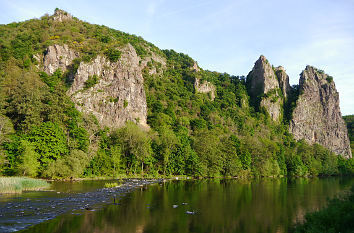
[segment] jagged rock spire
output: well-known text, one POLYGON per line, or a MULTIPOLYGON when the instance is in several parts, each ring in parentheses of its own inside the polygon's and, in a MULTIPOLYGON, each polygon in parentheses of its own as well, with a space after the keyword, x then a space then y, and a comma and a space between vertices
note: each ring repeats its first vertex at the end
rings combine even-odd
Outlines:
POLYGON ((248 91, 250 95, 252 103, 256 109, 264 108, 269 114, 273 121, 280 121, 282 116, 282 106, 283 100, 281 97, 279 82, 277 77, 273 68, 266 58, 262 54, 259 59, 255 63, 254 67, 247 77, 247 83, 248 91))
POLYGON ((338 154, 340 154, 347 158, 351 158, 352 157, 346 125, 342 117, 339 104, 339 95, 337 91, 332 77, 317 69, 311 66, 307 66, 300 76, 299 85, 299 90, 300 94, 293 112, 291 121, 290 122, 290 131, 297 140, 304 139, 310 143, 318 143, 338 154))

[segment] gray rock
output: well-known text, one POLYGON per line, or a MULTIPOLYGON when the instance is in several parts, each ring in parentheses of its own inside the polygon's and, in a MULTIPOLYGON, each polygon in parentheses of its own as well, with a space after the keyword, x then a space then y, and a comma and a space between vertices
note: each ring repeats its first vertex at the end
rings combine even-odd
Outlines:
MULTIPOLYGON (((78 110, 86 114, 93 114, 98 120, 100 125, 112 128, 117 128, 122 126, 128 121, 132 121, 137 123, 142 127, 147 129, 149 128, 146 122, 147 114, 147 108, 146 97, 143 83, 142 68, 139 64, 140 59, 137 55, 135 49, 129 44, 120 49, 122 53, 121 58, 116 62, 112 63, 103 56, 98 56, 92 61, 87 63, 81 62, 73 78, 73 84, 67 93, 75 103, 78 110), (92 87, 86 89, 85 84, 88 79, 96 75, 98 78, 98 83, 92 87)), ((75 51, 71 49, 66 45, 55 45, 48 47, 43 59, 43 69, 47 74, 52 74, 59 68, 64 71, 71 65, 73 60, 79 56, 75 51)))
POLYGON ((281 66, 277 66, 279 67, 275 68, 276 75, 278 79, 280 88, 283 94, 284 98, 286 98, 288 97, 290 93, 291 87, 289 83, 289 77, 286 73, 284 68, 281 66))
POLYGON ((317 143, 331 150, 337 154, 340 154, 347 158, 352 158, 350 143, 346 126, 341 114, 339 103, 339 95, 337 91, 332 77, 329 76, 322 71, 310 66, 307 66, 300 76, 299 87, 300 94, 290 122, 290 131, 297 140, 304 139, 310 143, 317 143))
POLYGON ((215 99, 215 90, 216 92, 215 86, 211 83, 207 81, 200 82, 202 81, 198 78, 195 78, 194 87, 196 92, 200 93, 204 93, 206 94, 210 93, 210 99, 213 100, 215 99))
POLYGON ((271 65, 265 57, 262 54, 256 62, 251 72, 247 75, 247 80, 249 88, 248 89, 250 96, 254 103, 256 108, 264 108, 268 112, 270 116, 273 121, 280 121, 282 117, 282 108, 283 100, 281 97, 279 82, 277 77, 271 65))
POLYGON ((69 46, 65 44, 63 45, 57 45, 49 46, 46 51, 44 55, 43 62, 43 67, 44 71, 48 74, 53 74, 59 67, 62 71, 66 71, 67 67, 71 64, 74 59, 78 57, 78 53, 68 47, 69 46))
POLYGON ((61 22, 71 20, 73 19, 73 16, 65 11, 60 9, 56 9, 53 15, 53 20, 57 22, 61 22))

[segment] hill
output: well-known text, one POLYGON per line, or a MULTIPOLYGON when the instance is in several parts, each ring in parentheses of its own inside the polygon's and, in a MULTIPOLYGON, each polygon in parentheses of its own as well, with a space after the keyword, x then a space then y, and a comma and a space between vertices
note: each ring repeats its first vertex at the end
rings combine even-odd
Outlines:
MULTIPOLYGON (((54 15, 0 26, 0 113, 1 175, 21 175, 60 178, 103 176, 136 176, 183 175, 204 177, 231 176, 242 177, 296 175, 300 176, 348 173, 353 169, 351 155, 344 122, 340 117, 338 94, 329 76, 314 68, 311 77, 320 77, 326 89, 319 85, 314 85, 320 93, 327 89, 328 99, 333 100, 329 105, 322 101, 316 110, 316 114, 323 113, 323 109, 333 109, 335 118, 330 120, 326 114, 319 130, 315 121, 300 131, 288 126, 299 120, 293 116, 305 93, 304 82, 297 86, 290 87, 285 71, 274 67, 262 56, 248 77, 238 76, 204 70, 188 55, 169 50, 161 50, 140 37, 102 26, 84 22, 57 8, 54 15), (312 137, 308 138, 305 129, 309 129, 312 137), (331 130, 332 134, 325 136, 326 130, 331 130), (342 143, 332 145, 333 140, 342 143)), ((306 68, 302 77, 307 78, 306 68)))

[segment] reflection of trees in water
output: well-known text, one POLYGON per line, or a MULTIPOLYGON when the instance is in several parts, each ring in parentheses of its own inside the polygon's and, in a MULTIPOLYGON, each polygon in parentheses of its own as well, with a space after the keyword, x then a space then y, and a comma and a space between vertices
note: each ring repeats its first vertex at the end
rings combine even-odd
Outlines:
POLYGON ((237 180, 227 180, 223 179, 217 180, 175 181, 152 185, 147 189, 143 188, 132 193, 121 199, 120 204, 107 206, 104 210, 95 212, 87 212, 80 216, 64 216, 34 227, 32 232, 46 232, 39 229, 52 229, 52 232, 83 232, 87 233, 94 232, 184 232, 287 232, 288 227, 297 221, 302 219, 306 212, 324 207, 327 199, 334 196, 345 187, 349 187, 354 181, 353 179, 332 178, 318 179, 300 179, 291 180, 285 179, 268 179, 250 182, 244 182, 237 180), (198 213, 194 215, 185 214, 186 210, 193 210, 198 213), (174 203, 179 207, 173 208, 174 203), (186 206, 181 203, 188 203, 186 206))

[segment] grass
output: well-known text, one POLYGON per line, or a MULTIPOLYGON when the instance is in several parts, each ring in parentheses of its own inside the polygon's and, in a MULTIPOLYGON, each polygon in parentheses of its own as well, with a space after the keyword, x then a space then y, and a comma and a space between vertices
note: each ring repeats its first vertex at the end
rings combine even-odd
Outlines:
POLYGON ((113 188, 118 186, 118 184, 116 183, 105 183, 104 187, 107 188, 113 188))
POLYGON ((47 188, 51 185, 44 180, 31 178, 23 177, 0 177, 0 193, 21 193, 22 191, 37 190, 47 188))

